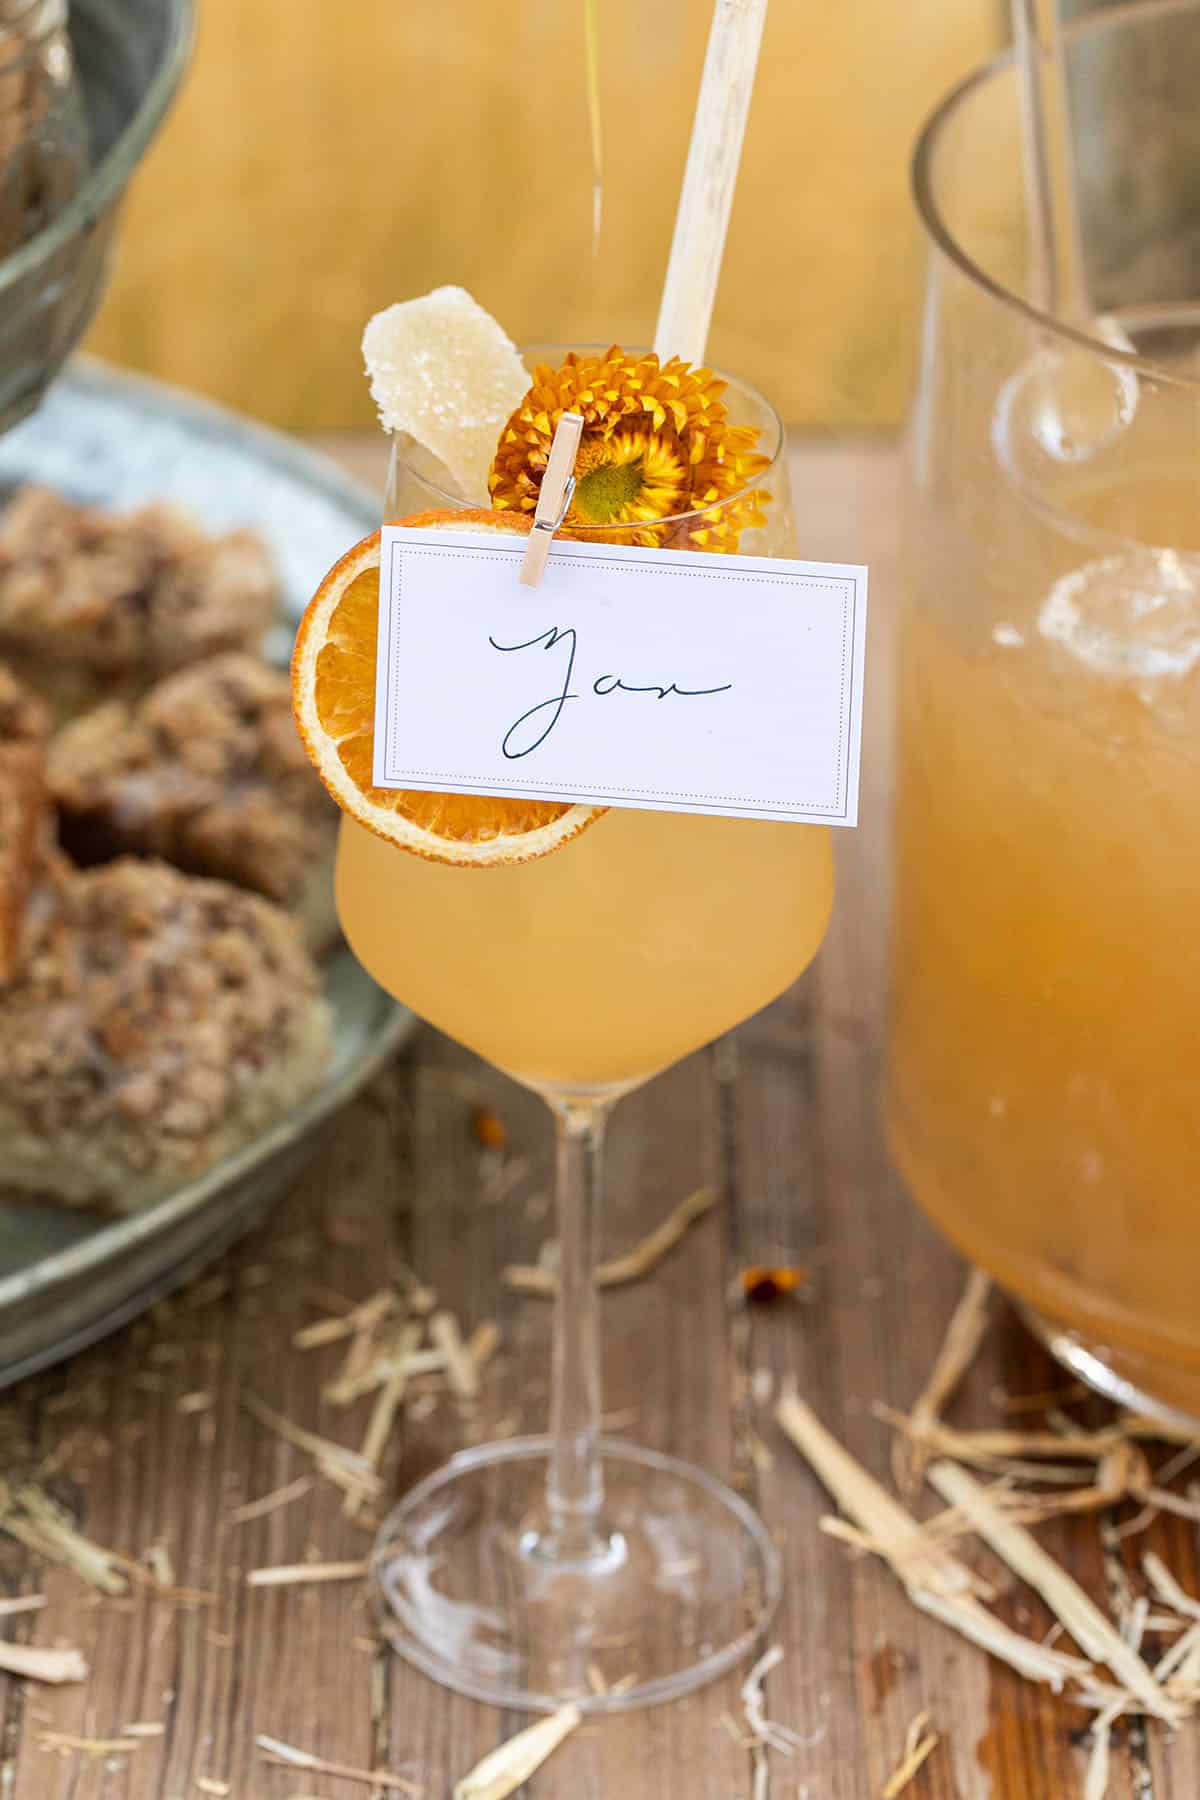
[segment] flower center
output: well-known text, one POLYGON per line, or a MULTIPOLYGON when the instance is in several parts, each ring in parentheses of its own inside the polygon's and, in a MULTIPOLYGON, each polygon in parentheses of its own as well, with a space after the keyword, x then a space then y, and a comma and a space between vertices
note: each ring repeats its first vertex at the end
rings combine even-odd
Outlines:
POLYGON ((601 464, 581 477, 575 490, 574 503, 578 510, 590 520, 600 524, 607 524, 625 517, 626 508, 638 498, 644 483, 643 465, 640 458, 633 462, 601 464))

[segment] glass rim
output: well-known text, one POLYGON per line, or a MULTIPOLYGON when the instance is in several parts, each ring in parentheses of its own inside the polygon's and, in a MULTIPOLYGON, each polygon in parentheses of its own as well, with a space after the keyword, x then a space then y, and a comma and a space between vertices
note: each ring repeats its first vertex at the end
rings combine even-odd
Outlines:
MULTIPOLYGON (((743 500, 761 482, 765 482, 783 461, 786 449, 786 432, 782 419, 773 404, 753 385, 715 365, 701 364, 730 387, 735 387, 761 408, 774 435, 774 444, 767 465, 751 485, 739 489, 706 506, 649 520, 600 525, 571 525, 572 534, 582 541, 591 536, 601 536, 610 541, 615 533, 631 533, 681 524, 706 517, 743 500)), ((602 355, 611 347, 612 339, 603 343, 559 344, 536 342, 517 346, 522 358, 561 362, 568 353, 602 355)), ((452 492, 408 464, 410 471, 423 486, 454 509, 463 509, 463 494, 452 492)), ((397 459, 405 458, 400 433, 387 432, 397 459)), ((628 345, 628 353, 636 355, 650 354, 648 346, 628 345)))
MULTIPOLYGON (((926 119, 917 138, 910 165, 911 190, 916 210, 930 242, 956 266, 974 285, 1047 336, 1083 349, 1110 365, 1122 366, 1160 383, 1186 389, 1200 389, 1200 374, 1172 369, 1136 351, 1127 351, 1042 309, 987 273, 963 247, 944 220, 935 195, 934 164, 942 135, 957 112, 981 88, 1015 66, 1015 52, 1012 47, 976 67, 948 91, 926 119)), ((1112 32, 1159 17, 1200 13, 1200 0, 1127 0, 1066 28, 1063 34, 1066 44, 1112 32)))

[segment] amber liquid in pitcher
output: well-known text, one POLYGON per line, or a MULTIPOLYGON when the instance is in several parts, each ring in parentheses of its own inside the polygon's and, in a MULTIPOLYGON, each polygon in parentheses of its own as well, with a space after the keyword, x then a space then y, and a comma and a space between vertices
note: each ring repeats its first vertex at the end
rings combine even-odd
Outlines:
POLYGON ((1149 410, 1089 468, 1064 466, 1050 505, 1077 523, 1062 545, 1063 573, 1039 593, 998 577, 986 624, 971 638, 943 606, 957 573, 928 557, 915 568, 900 657, 901 734, 888 1121, 890 1144, 913 1193, 960 1249, 1034 1304, 1053 1326, 1075 1329, 1118 1373, 1162 1400, 1200 1416, 1200 472, 1197 431, 1166 433, 1149 410))

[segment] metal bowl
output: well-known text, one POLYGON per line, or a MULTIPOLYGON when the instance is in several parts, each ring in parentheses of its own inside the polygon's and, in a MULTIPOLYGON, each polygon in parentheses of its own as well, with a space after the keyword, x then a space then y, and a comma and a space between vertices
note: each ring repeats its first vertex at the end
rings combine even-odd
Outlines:
MULTIPOLYGON (((255 1223, 295 1176, 333 1115, 397 1050, 414 1028, 414 1018, 380 991, 345 949, 324 966, 325 993, 334 1020, 335 1058, 321 1086, 294 1111, 224 1162, 133 1215, 112 1220, 31 1200, 0 1203, 0 1388, 95 1341, 184 1281, 255 1223)), ((213 532, 249 524, 264 535, 279 569, 287 622, 280 624, 276 651, 286 657, 296 621, 319 578, 348 545, 376 527, 380 500, 312 452, 265 427, 155 382, 81 358, 73 360, 36 415, 0 441, 0 498, 23 480, 49 484, 77 500, 125 510, 159 498, 183 506, 213 532)))
POLYGON ((191 0, 72 0, 69 29, 90 139, 90 169, 77 191, 43 229, 0 262, 0 432, 8 429, 37 406, 46 387, 91 320, 104 289, 121 196, 166 112, 184 70, 191 39, 191 0))

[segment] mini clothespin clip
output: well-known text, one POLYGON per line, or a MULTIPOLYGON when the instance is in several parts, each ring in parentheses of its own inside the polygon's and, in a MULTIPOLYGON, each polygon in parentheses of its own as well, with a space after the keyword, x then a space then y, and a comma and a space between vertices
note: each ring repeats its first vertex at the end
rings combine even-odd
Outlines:
POLYGON ((575 491, 576 479, 573 470, 581 439, 584 421, 581 415, 569 411, 562 414, 555 431, 519 576, 521 583, 531 586, 539 585, 545 569, 553 537, 563 522, 575 491))

